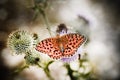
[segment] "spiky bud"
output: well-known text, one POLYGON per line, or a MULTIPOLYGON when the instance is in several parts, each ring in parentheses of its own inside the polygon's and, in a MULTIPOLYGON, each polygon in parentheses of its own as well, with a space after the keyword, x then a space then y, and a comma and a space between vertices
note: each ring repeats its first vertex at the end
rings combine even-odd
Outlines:
POLYGON ((33 48, 36 43, 35 44, 36 40, 35 41, 34 36, 28 32, 23 30, 17 30, 13 32, 9 35, 9 37, 7 42, 7 46, 16 54, 20 54, 28 52, 29 50, 33 48))
POLYGON ((24 58, 26 62, 26 64, 31 65, 37 65, 37 64, 40 60, 40 53, 39 55, 36 51, 32 50, 30 51, 28 51, 24 58))

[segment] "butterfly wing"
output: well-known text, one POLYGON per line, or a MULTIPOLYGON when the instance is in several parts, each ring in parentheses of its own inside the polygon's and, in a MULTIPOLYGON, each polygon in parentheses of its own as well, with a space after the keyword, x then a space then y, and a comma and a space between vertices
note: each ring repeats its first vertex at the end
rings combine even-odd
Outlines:
POLYGON ((58 44, 56 38, 49 38, 44 40, 43 40, 36 46, 36 50, 40 52, 45 53, 50 56, 50 57, 54 59, 58 59, 61 58, 62 54, 59 49, 58 44))
POLYGON ((86 41, 86 39, 83 35, 73 33, 69 34, 68 34, 60 37, 64 39, 65 37, 67 39, 67 43, 65 44, 64 45, 64 51, 63 55, 64 57, 68 57, 74 55, 77 50, 79 47, 80 45, 81 47, 82 43, 86 41))

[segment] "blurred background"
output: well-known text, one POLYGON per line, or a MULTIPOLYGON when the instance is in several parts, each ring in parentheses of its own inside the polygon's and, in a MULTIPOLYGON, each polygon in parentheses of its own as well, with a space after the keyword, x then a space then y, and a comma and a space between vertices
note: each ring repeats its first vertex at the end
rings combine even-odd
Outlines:
POLYGON ((120 59, 119 61, 120 53, 120 1, 118 0, 0 0, 0 80, 120 80, 120 59), (16 30, 18 29, 27 30, 33 33, 35 33, 39 34, 40 40, 50 37, 50 36, 49 31, 51 32, 52 35, 55 36, 55 32, 57 28, 57 26, 62 23, 63 23, 67 26, 69 31, 72 32, 77 32, 83 34, 87 37, 87 41, 84 47, 84 51, 82 52, 81 50, 81 58, 80 60, 76 60, 69 63, 65 63, 61 61, 55 61, 51 62, 48 57, 49 56, 43 55, 41 60, 43 61, 44 68, 39 68, 38 66, 28 65, 31 67, 27 68, 23 69, 23 70, 16 74, 11 74, 17 69, 18 69, 23 66, 24 62, 25 62, 24 57, 24 55, 17 55, 13 56, 10 51, 7 47, 6 43, 8 38, 8 36, 11 32, 16 30), (46 28, 48 25, 51 30, 50 30, 48 31, 46 28))

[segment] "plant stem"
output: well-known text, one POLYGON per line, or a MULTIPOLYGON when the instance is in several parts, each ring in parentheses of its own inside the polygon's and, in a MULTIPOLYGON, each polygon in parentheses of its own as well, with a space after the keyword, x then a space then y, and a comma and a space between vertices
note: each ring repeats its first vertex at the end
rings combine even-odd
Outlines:
POLYGON ((45 11, 43 9, 42 14, 43 18, 45 23, 47 27, 48 33, 49 31, 50 36, 52 36, 49 24, 48 16, 47 18, 45 11))
POLYGON ((17 74, 24 70, 25 68, 29 68, 29 66, 27 65, 24 66, 14 71, 13 74, 17 74))
POLYGON ((50 80, 54 80, 50 74, 50 72, 48 66, 54 61, 50 61, 45 67, 41 66, 39 63, 37 63, 38 67, 42 68, 46 74, 46 75, 50 80))
POLYGON ((45 74, 46 72, 47 78, 48 76, 50 80, 54 80, 50 74, 50 73, 48 68, 44 68, 45 74))

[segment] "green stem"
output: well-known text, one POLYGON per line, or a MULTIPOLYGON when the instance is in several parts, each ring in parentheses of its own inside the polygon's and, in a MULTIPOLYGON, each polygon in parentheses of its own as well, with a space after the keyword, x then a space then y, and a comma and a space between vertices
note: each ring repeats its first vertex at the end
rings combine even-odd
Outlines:
POLYGON ((43 9, 41 12, 45 23, 47 27, 48 33, 49 31, 50 36, 52 36, 49 23, 48 17, 46 15, 45 11, 43 9))
POLYGON ((42 68, 42 66, 38 63, 37 62, 38 67, 42 68))
POLYGON ((38 67, 42 68, 46 74, 47 76, 50 80, 54 80, 50 74, 50 72, 48 66, 54 61, 50 61, 45 67, 42 66, 38 63, 37 62, 38 67))
POLYGON ((49 21, 47 17, 45 12, 45 8, 46 8, 48 4, 47 5, 47 0, 43 3, 40 3, 45 5, 41 6, 39 4, 35 3, 35 7, 34 5, 33 10, 37 11, 36 12, 35 16, 34 15, 33 20, 37 17, 38 13, 37 13, 38 11, 41 15, 42 14, 44 21, 47 27, 48 33, 49 31, 50 36, 52 36, 51 33, 49 23, 49 21))
POLYGON ((24 66, 14 71, 13 74, 17 74, 24 70, 25 68, 29 68, 29 66, 27 65, 24 66))
POLYGON ((46 72, 47 78, 48 76, 50 80, 54 80, 50 74, 50 73, 48 68, 44 68, 45 74, 46 72))
POLYGON ((49 61, 51 62, 48 62, 46 66, 44 67, 46 68, 43 68, 46 74, 49 78, 50 80, 54 80, 50 74, 49 68, 48 68, 51 63, 53 63, 53 61, 49 61))
POLYGON ((68 71, 68 75, 70 76, 71 80, 78 80, 78 78, 74 76, 73 77, 73 73, 74 71, 69 67, 71 66, 67 63, 66 62, 65 66, 68 71))

